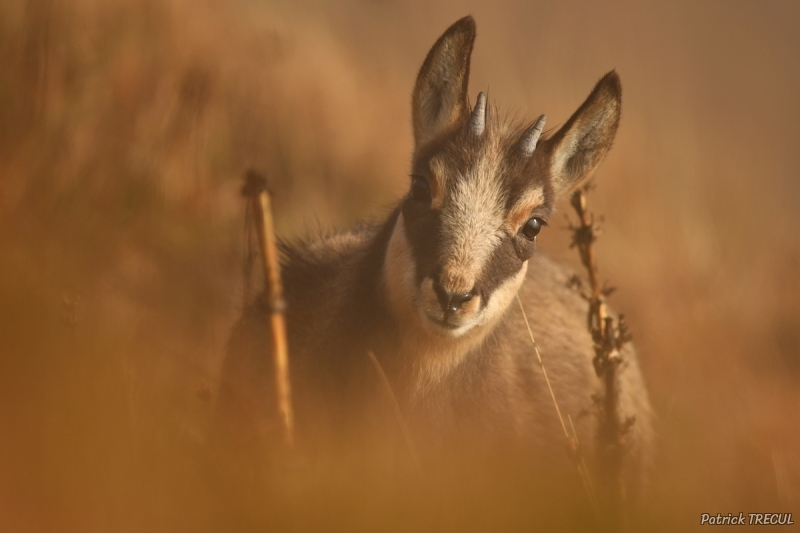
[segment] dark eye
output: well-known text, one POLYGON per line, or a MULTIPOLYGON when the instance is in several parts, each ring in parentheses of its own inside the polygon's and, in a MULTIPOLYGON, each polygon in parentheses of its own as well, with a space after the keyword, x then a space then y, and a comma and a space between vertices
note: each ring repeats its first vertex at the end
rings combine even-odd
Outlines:
POLYGON ((426 203, 430 201, 431 199, 430 187, 428 183, 425 179, 418 177, 414 177, 412 183, 411 190, 411 194, 412 198, 420 202, 426 203))
POLYGON ((535 217, 528 220, 522 228, 521 231, 527 239, 532 240, 538 235, 545 223, 541 218, 535 217))

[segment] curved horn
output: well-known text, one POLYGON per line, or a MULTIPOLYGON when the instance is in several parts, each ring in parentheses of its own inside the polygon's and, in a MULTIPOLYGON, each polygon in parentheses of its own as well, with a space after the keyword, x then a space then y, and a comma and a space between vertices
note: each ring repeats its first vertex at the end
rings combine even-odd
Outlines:
POLYGON ((485 130, 486 122, 486 98, 484 93, 480 92, 478 95, 474 110, 471 116, 470 123, 470 128, 473 134, 477 136, 481 136, 485 130))
POLYGON ((521 150, 526 157, 529 157, 533 154, 546 121, 546 115, 542 114, 530 128, 526 132, 523 136, 521 142, 521 150))

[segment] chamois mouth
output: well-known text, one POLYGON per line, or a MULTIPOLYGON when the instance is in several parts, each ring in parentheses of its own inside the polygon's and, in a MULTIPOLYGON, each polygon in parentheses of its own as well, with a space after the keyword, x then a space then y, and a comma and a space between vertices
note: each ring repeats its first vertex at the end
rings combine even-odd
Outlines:
POLYGON ((460 328, 463 326, 462 324, 454 323, 446 318, 442 319, 438 319, 433 317, 430 317, 431 320, 439 326, 446 329, 451 330, 455 330, 460 328))
POLYGON ((432 314, 425 313, 426 322, 429 324, 429 329, 441 335, 449 337, 456 337, 470 329, 470 324, 460 321, 455 320, 453 316, 436 316, 432 314))

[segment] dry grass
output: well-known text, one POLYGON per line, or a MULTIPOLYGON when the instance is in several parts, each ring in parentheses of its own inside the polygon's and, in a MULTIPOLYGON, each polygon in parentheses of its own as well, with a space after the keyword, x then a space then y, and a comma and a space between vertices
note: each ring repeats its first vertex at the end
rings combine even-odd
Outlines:
POLYGON ((596 518, 600 519, 600 510, 591 476, 582 453, 580 444, 571 416, 567 414, 570 426, 568 430, 550 381, 538 345, 532 332, 528 318, 518 294, 516 300, 523 318, 540 368, 548 389, 552 403, 563 432, 566 451, 574 463, 591 506, 596 518))
MULTIPOLYGON (((617 67, 625 87, 623 118, 616 145, 599 170, 595 209, 606 215, 607 236, 597 250, 606 276, 618 282, 617 305, 627 312, 658 417, 660 448, 651 498, 643 519, 651 531, 687 531, 703 512, 797 511, 800 494, 800 280, 798 129, 800 7, 794 2, 741 3, 703 2, 570 4, 510 2, 497 6, 452 1, 430 6, 412 2, 276 3, 167 0, 14 0, 0 4, 0 438, 0 529, 12 531, 167 531, 204 529, 218 510, 229 511, 228 531, 275 518, 259 508, 260 494, 243 488, 227 497, 208 474, 204 450, 208 410, 227 332, 241 302, 242 208, 239 192, 241 171, 254 165, 271 178, 278 234, 286 237, 375 215, 405 188, 410 141, 408 99, 416 70, 433 38, 467 11, 475 15, 479 30, 472 70, 471 93, 488 88, 501 105, 564 122, 604 71, 617 67)), ((298 529, 325 526, 324 515, 348 529, 515 529, 540 519, 529 506, 524 479, 482 503, 470 499, 470 478, 430 498, 357 484, 360 478, 331 468, 317 488, 319 516, 298 513, 298 529)), ((543 234, 543 248, 574 265, 568 233, 550 230, 543 234)))

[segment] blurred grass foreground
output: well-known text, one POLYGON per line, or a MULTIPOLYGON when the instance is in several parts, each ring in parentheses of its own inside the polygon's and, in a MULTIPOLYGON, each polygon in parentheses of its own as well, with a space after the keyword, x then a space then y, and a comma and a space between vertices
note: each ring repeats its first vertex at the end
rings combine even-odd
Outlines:
MULTIPOLYGON (((454 20, 471 12, 479 23, 470 93, 489 87, 500 105, 530 115, 546 111, 553 125, 564 122, 602 73, 617 67, 624 85, 622 124, 615 147, 599 171, 593 207, 605 216, 606 235, 597 247, 602 270, 619 288, 612 301, 629 319, 658 417, 659 445, 655 476, 642 519, 652 531, 686 531, 698 526, 701 513, 775 512, 800 514, 800 217, 800 105, 800 5, 795 2, 640 2, 577 3, 507 1, 493 7, 449 0, 433 7, 414 1, 264 2, 252 0, 9 0, 0 4, 0 531, 195 531, 269 527, 256 492, 227 493, 216 486, 207 458, 207 426, 228 330, 241 309, 244 206, 239 194, 242 172, 253 165, 269 175, 280 236, 288 238, 383 215, 405 188, 410 149, 409 96, 417 68, 436 37, 454 20)), ((288 526, 298 529, 395 530, 531 530, 524 494, 507 493, 482 506, 455 496, 445 501, 398 502, 332 478, 320 482, 319 515, 288 526)), ((542 246, 559 259, 577 263, 557 222, 546 233, 542 246)))

